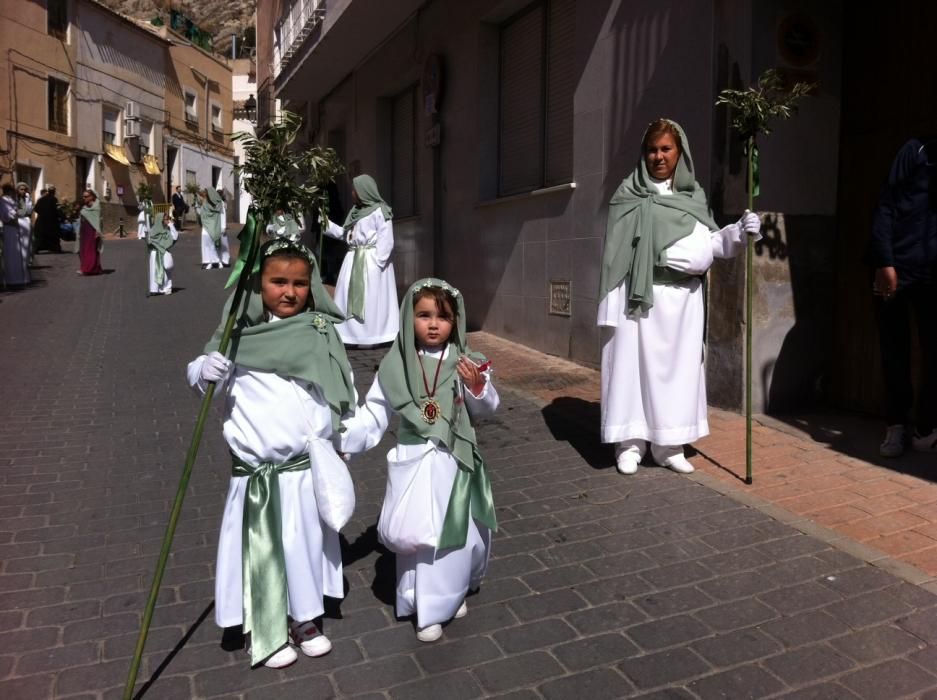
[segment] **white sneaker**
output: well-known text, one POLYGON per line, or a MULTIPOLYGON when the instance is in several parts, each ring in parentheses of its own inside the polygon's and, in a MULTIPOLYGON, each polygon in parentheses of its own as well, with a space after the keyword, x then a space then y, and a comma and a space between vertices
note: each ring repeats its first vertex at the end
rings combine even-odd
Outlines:
POLYGON ((441 638, 442 634, 442 628, 440 624, 433 624, 418 630, 416 634, 418 640, 422 642, 434 642, 441 638))
POLYGON ((265 667, 276 669, 287 667, 292 664, 297 660, 298 656, 296 652, 291 646, 287 645, 266 659, 263 663, 265 667))
POLYGON ((632 475, 637 472, 640 460, 639 456, 629 451, 624 451, 618 455, 616 462, 616 467, 618 472, 624 475, 632 475))
POLYGON ((932 429, 927 435, 921 436, 915 433, 911 440, 911 445, 915 451, 928 452, 937 452, 937 429, 932 429))
POLYGON ((682 474, 689 474, 694 472, 695 468, 689 462, 684 455, 680 454, 668 458, 662 466, 667 467, 676 472, 682 474))
POLYGON ((300 649, 306 656, 313 657, 317 657, 322 656, 330 652, 332 648, 332 643, 325 635, 319 634, 310 639, 300 643, 300 649))
POLYGON ((903 454, 905 447, 905 426, 901 424, 887 426, 885 440, 880 444, 879 451, 880 455, 884 457, 897 457, 903 454))
POLYGON ((463 601, 459 608, 454 615, 454 619, 458 619, 462 618, 466 616, 468 612, 467 605, 465 601, 463 601))

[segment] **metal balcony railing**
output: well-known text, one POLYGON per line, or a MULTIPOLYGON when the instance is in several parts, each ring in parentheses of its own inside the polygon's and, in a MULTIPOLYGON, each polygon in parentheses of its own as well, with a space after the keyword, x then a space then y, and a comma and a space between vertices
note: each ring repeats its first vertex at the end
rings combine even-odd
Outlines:
POLYGON ((325 13, 325 0, 296 0, 277 27, 274 36, 274 52, 273 61, 274 77, 278 76, 298 51, 306 39, 323 20, 325 13))

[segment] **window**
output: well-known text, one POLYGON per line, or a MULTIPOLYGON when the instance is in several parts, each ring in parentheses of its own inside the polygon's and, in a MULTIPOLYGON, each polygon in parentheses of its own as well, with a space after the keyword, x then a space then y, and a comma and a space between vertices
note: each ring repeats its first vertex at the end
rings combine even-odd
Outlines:
POLYGON ((198 120, 197 107, 197 94, 187 89, 184 93, 185 113, 185 121, 197 124, 198 120))
POLYGON ((211 123, 213 131, 221 132, 223 127, 222 120, 222 111, 220 106, 212 103, 211 108, 211 123))
POLYGON ((48 79, 48 126, 49 130, 65 134, 68 134, 68 103, 69 83, 50 77, 48 79))
POLYGON ((102 129, 103 135, 103 142, 106 146, 108 144, 115 145, 119 143, 119 126, 120 113, 117 109, 105 107, 103 111, 102 129))
POLYGON ((67 33, 69 24, 67 10, 67 0, 47 0, 47 33, 51 36, 55 37, 63 41, 67 40, 67 33))
POLYGON ((416 170, 415 111, 416 89, 411 88, 393 98, 391 108, 391 204, 397 217, 402 217, 416 215, 416 170))
POLYGON ((140 121, 139 134, 139 150, 141 159, 152 151, 152 122, 146 121, 140 121))
POLYGON ((211 171, 211 177, 212 187, 218 190, 223 190, 221 176, 222 171, 220 167, 212 166, 211 171))
POLYGON ((504 196, 570 181, 572 176, 572 142, 574 74, 574 0, 544 0, 532 5, 503 25, 500 31, 499 112, 499 195, 504 196))

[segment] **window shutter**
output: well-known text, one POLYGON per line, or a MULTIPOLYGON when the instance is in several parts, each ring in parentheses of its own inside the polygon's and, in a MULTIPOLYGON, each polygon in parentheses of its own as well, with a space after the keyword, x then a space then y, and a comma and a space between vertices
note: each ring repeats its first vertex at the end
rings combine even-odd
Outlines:
POLYGON ((575 47, 575 0, 551 0, 549 7, 546 118, 545 185, 561 184, 572 181, 573 132, 573 101, 575 85, 574 51, 575 47))
POLYGON ((502 196, 534 189, 541 186, 543 167, 543 122, 542 118, 543 100, 543 34, 544 8, 539 5, 504 26, 501 32, 499 163, 499 192, 502 196))
POLYGON ((394 98, 392 108, 392 133, 391 156, 392 164, 391 199, 390 203, 395 215, 399 217, 413 216, 416 212, 415 169, 415 89, 411 88, 394 98))

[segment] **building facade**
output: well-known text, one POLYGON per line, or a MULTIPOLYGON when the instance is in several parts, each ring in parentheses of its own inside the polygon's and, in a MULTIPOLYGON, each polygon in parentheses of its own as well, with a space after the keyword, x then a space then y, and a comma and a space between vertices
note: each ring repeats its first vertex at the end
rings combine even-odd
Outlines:
POLYGON ((28 182, 35 197, 39 189, 50 183, 56 185, 61 197, 74 198, 85 177, 84 173, 76 173, 76 76, 74 68, 77 58, 78 36, 75 23, 75 2, 50 0, 46 3, 20 1, 0 3, 0 44, 4 49, 0 54, 0 108, 0 179, 28 182))
POLYGON ((166 191, 172 191, 176 185, 182 185, 183 189, 194 187, 220 189, 228 205, 227 210, 229 220, 233 220, 234 181, 233 177, 234 155, 231 139, 233 113, 231 68, 226 58, 214 55, 184 39, 170 30, 163 28, 160 33, 169 41, 167 74, 166 109, 167 134, 166 139, 166 191))
POLYGON ((0 88, 7 97, 0 101, 0 177, 28 183, 36 197, 40 188, 53 183, 60 199, 76 199, 87 185, 99 193, 106 232, 135 228, 141 185, 147 185, 154 202, 167 202, 173 184, 190 181, 224 190, 230 200, 233 191, 231 71, 226 59, 213 56, 170 29, 136 22, 93 0, 12 0, 0 4, 0 44, 7 48, 0 57, 0 88))
MULTIPOLYGON (((933 113, 935 89, 889 78, 907 88, 899 97, 883 79, 869 86, 853 67, 870 63, 861 46, 876 45, 874 76, 906 74, 901 65, 928 65, 925 28, 936 11, 902 0, 889 10, 889 26, 907 26, 915 42, 876 33, 873 9, 846 13, 842 2, 808 3, 798 0, 636 0, 478 0, 404 0, 378 4, 356 0, 279 2, 258 11, 258 83, 287 108, 306 117, 308 141, 336 147, 352 174, 372 173, 395 211, 395 266, 401 288, 427 273, 445 277, 466 293, 470 325, 562 357, 597 365, 603 338, 594 321, 608 200, 637 163, 645 125, 662 115, 680 122, 688 135, 699 180, 721 225, 736 221, 745 207, 745 158, 726 109, 713 105, 721 89, 747 87, 767 68, 779 68, 786 80, 816 83, 794 119, 779 124, 761 144, 761 193, 755 205, 765 220, 765 239, 755 248, 755 410, 802 410, 823 401, 874 412, 879 400, 872 304, 866 288, 839 284, 868 274, 860 263, 874 199, 842 201, 859 171, 843 165, 848 154, 862 149, 861 130, 876 134, 875 162, 863 163, 864 195, 878 188, 899 145, 933 113), (871 132, 859 106, 872 89, 886 90, 896 101, 875 106, 881 118, 871 132), (854 320, 850 329, 834 321, 842 311, 854 320), (845 354, 852 358, 848 372, 837 361, 845 354), (852 226, 842 226, 847 208, 852 226)), ((709 277, 707 366, 711 401, 734 409, 744 405, 744 265, 738 261, 718 261, 709 277)))
POLYGON ((76 31, 78 36, 76 94, 74 111, 76 127, 75 174, 85 173, 84 181, 98 192, 106 231, 116 230, 123 224, 125 231, 135 230, 141 186, 147 187, 154 202, 166 202, 166 193, 161 184, 164 133, 166 128, 165 103, 167 72, 168 42, 153 32, 95 2, 77 2, 76 31))

